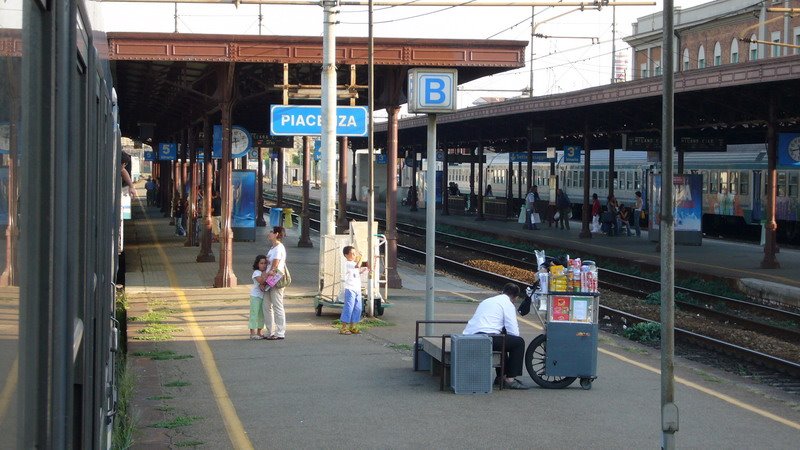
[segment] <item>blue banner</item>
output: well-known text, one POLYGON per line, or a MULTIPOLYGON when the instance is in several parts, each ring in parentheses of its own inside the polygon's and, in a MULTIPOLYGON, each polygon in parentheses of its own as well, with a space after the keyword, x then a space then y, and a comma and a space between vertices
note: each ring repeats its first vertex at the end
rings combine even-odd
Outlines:
POLYGON ((157 159, 157 153, 152 151, 145 151, 144 154, 144 161, 156 161, 157 159))
MULTIPOLYGON (((527 152, 510 152, 511 162, 516 163, 527 163, 527 152)), ((551 161, 547 157, 546 152, 532 152, 532 162, 537 163, 551 161)))
POLYGON ((778 136, 778 149, 777 147, 778 159, 777 164, 778 168, 800 168, 800 133, 779 133, 778 136))
POLYGON ((178 147, 177 143, 159 143, 158 148, 158 160, 177 160, 177 155, 178 147))
MULTIPOLYGON (((689 175, 673 175, 674 225, 674 231, 702 231, 702 174, 691 174, 689 175)), ((652 201, 653 207, 651 224, 655 230, 660 228, 659 214, 661 197, 662 175, 654 175, 654 189, 652 201)))
MULTIPOLYGON (((275 136, 318 136, 322 134, 322 126, 321 122, 322 110, 321 106, 270 105, 270 135, 275 136)), ((360 106, 336 106, 336 136, 348 136, 363 137, 367 136, 368 111, 366 107, 360 106)))
POLYGON ((248 170, 234 170, 232 173, 232 227, 239 228, 254 228, 256 215, 256 171, 248 170))

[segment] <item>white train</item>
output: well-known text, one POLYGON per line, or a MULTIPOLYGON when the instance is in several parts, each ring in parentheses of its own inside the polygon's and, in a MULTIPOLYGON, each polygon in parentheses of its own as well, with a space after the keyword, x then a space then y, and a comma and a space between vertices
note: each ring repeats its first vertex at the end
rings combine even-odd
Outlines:
MULTIPOLYGON (((705 234, 757 240, 760 235, 760 221, 766 216, 767 168, 766 148, 764 144, 728 145, 727 153, 686 153, 684 159, 684 173, 703 174, 703 230, 705 234)), ((619 203, 633 205, 635 191, 641 191, 647 200, 649 193, 648 182, 659 161, 648 161, 647 152, 615 150, 614 178, 609 176, 609 150, 591 150, 590 195, 596 193, 604 205, 612 182, 619 203)), ((527 177, 527 163, 512 162, 513 168, 509 173, 509 153, 486 153, 483 186, 478 186, 477 164, 475 164, 475 193, 490 186, 493 197, 506 198, 510 180, 512 197, 520 204, 526 193, 527 177)), ((800 197, 799 170, 778 170, 777 197, 778 241, 800 246, 800 197)), ((570 198, 574 206, 573 217, 580 217, 583 194, 583 159, 578 163, 564 163, 562 152, 557 152, 555 171, 560 186, 570 198)), ((470 192, 470 164, 449 165, 447 181, 456 184, 463 195, 470 192)), ((551 194, 548 188, 550 162, 533 162, 533 183, 538 186, 541 200, 549 200, 551 194)), ((412 169, 407 167, 402 170, 401 183, 406 186, 411 185, 412 169)), ((424 190, 425 171, 417 170, 417 179, 421 197, 424 190)), ((678 165, 675 155, 675 169, 678 165)))

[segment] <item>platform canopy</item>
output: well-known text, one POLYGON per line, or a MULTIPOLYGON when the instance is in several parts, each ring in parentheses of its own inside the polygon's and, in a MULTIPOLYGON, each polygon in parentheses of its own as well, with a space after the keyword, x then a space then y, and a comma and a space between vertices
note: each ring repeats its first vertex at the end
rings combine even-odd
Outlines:
MULTIPOLYGON (((283 103, 284 63, 292 97, 289 104, 320 104, 315 94, 320 84, 323 49, 322 37, 213 35, 160 33, 108 33, 109 53, 119 100, 122 135, 144 140, 141 124, 154 124, 154 138, 166 137, 199 120, 204 113, 218 111, 217 70, 227 70, 232 62, 235 67, 235 101, 232 122, 254 132, 266 132, 269 128, 269 105, 283 103)), ((374 42, 375 82, 375 110, 404 103, 407 72, 411 67, 444 67, 459 69, 459 82, 463 83, 500 72, 524 67, 527 41, 376 38, 374 42)), ((364 106, 367 100, 368 42, 366 38, 341 37, 336 39, 337 73, 341 104, 349 104, 349 96, 357 96, 356 103, 364 106)))

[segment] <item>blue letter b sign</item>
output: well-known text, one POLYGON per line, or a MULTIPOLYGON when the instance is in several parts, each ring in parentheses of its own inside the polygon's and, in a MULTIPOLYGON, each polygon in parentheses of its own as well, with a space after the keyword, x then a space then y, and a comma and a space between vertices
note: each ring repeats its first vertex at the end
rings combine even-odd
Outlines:
POLYGON ((450 69, 410 69, 409 74, 409 112, 432 113, 452 112, 456 110, 457 71, 450 69))

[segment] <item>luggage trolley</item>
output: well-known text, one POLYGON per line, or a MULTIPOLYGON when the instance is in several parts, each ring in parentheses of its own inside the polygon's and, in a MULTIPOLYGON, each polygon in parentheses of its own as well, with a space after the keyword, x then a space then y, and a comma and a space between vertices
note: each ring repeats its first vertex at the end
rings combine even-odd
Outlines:
MULTIPOLYGON (((321 316, 323 307, 343 308, 344 302, 342 288, 343 264, 345 260, 342 254, 342 249, 347 245, 353 245, 366 256, 367 252, 363 250, 367 247, 366 240, 359 237, 364 234, 359 232, 359 228, 365 228, 366 223, 351 222, 351 233, 347 235, 338 235, 326 236, 330 241, 328 247, 328 254, 324 255, 320 294, 315 299, 315 316, 321 316)), ((376 316, 382 316, 386 307, 392 306, 388 303, 388 269, 385 263, 388 245, 385 235, 375 234, 376 239, 372 262, 369 266, 373 268, 373 290, 374 312, 376 316)), ((362 277, 362 298, 364 302, 364 311, 366 311, 368 274, 364 273, 362 277)))
POLYGON ((544 333, 536 337, 528 346, 525 356, 526 369, 535 383, 544 388, 551 389, 565 388, 578 379, 582 388, 588 390, 596 378, 598 334, 599 292, 535 292, 533 300, 537 316, 545 329, 544 333), (545 313, 545 320, 540 314, 545 313))

